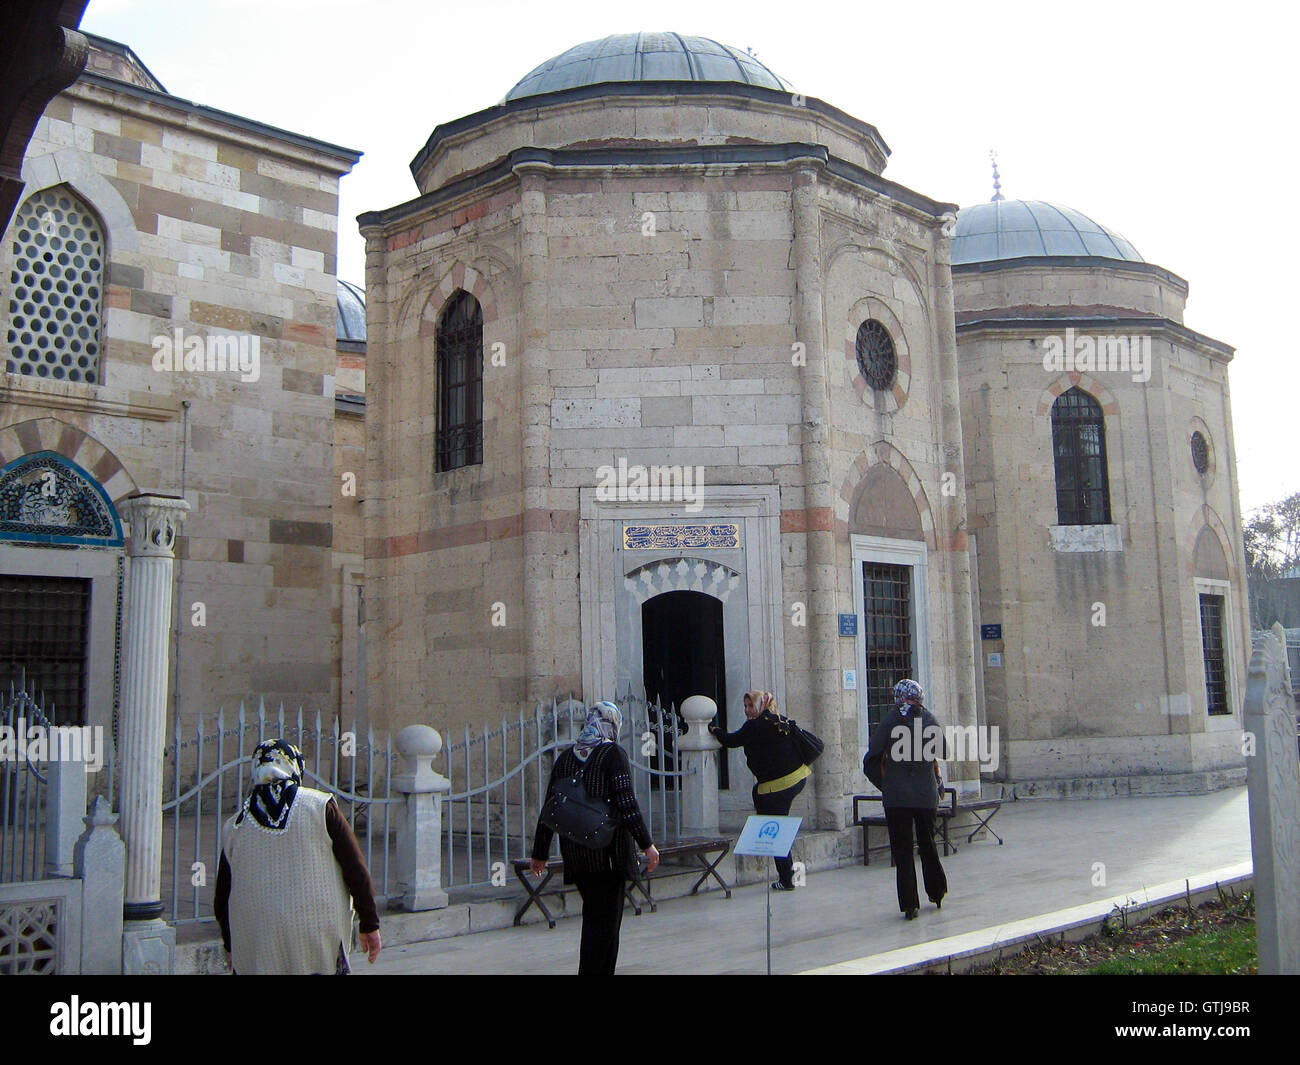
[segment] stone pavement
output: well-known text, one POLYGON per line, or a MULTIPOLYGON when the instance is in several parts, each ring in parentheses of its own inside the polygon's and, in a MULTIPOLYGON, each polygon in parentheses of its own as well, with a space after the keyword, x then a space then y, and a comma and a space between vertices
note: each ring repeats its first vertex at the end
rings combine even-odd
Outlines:
MULTIPOLYGON (((907 923, 897 909, 893 873, 884 854, 869 867, 853 866, 808 875, 807 886, 792 894, 770 893, 761 884, 736 889, 730 901, 719 892, 661 902, 657 913, 625 914, 618 971, 622 974, 757 974, 765 971, 765 902, 771 894, 773 973, 797 973, 828 967, 833 972, 883 971, 900 958, 912 965, 970 948, 972 942, 1005 942, 1017 921, 1049 929, 1066 923, 1057 912, 1089 905, 1108 912, 1112 896, 1140 897, 1154 886, 1190 878, 1230 879, 1250 870, 1247 789, 1241 787, 1200 796, 1010 803, 993 823, 1006 842, 977 841, 944 860, 951 890, 940 911, 925 902, 919 919, 907 923), (1105 886, 1094 886, 1098 863, 1104 863, 1105 886)), ((356 974, 566 974, 576 972, 581 921, 568 917, 553 930, 538 924, 385 949, 374 967, 354 956, 356 974)))

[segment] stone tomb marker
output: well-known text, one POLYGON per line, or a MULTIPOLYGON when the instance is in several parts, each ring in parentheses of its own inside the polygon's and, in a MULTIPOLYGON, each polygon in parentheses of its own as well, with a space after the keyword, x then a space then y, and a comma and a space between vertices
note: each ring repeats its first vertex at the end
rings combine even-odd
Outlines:
POLYGON ((1258 967, 1259 974, 1300 974, 1300 760, 1297 755, 1296 721, 1283 628, 1276 622, 1270 632, 1256 638, 1249 667, 1244 722, 1248 735, 1254 734, 1254 757, 1247 756, 1247 777, 1256 898, 1258 967))

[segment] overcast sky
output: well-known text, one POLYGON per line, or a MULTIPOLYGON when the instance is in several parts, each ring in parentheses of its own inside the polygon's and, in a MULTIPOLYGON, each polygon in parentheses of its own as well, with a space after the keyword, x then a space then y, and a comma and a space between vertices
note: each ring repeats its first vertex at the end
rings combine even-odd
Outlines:
POLYGON ((1095 2, 1066 6, 1031 3, 815 4, 758 0, 659 0, 655 3, 495 1, 461 4, 390 0, 91 0, 81 27, 129 45, 172 94, 366 153, 342 184, 338 273, 363 284, 363 248, 354 217, 415 196, 409 163, 437 124, 492 106, 534 66, 578 43, 621 32, 674 30, 749 49, 800 92, 819 98, 877 127, 893 152, 885 175, 937 200, 969 205, 992 196, 988 151, 997 149, 1005 197, 1044 200, 1073 207, 1127 237, 1145 258, 1189 280, 1186 326, 1237 347, 1230 377, 1242 502, 1247 511, 1300 490, 1300 462, 1293 425, 1300 419, 1300 362, 1280 323, 1298 301, 1293 257, 1296 174, 1296 9, 1289 3, 1095 2))

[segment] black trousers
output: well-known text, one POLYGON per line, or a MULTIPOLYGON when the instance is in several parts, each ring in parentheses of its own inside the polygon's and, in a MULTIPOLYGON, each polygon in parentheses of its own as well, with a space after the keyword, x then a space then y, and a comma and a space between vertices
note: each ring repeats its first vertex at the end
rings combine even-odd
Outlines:
POLYGON ((901 912, 919 908, 915 867, 912 854, 914 825, 921 864, 924 885, 928 899, 940 902, 947 892, 946 876, 940 862, 934 839, 935 810, 903 807, 885 809, 892 856, 896 869, 896 881, 899 906, 901 912))
MULTIPOLYGON (((752 796, 756 813, 783 816, 789 815, 792 803, 804 788, 807 777, 792 787, 785 790, 768 794, 759 794, 757 785, 753 787, 752 796)), ((792 874, 794 861, 788 856, 784 858, 773 858, 780 882, 787 888, 793 888, 792 874)))
POLYGON ((601 873, 579 873, 574 875, 574 882, 582 899, 582 922, 579 975, 614 975, 619 948, 619 939, 624 905, 625 877, 615 872, 601 873))

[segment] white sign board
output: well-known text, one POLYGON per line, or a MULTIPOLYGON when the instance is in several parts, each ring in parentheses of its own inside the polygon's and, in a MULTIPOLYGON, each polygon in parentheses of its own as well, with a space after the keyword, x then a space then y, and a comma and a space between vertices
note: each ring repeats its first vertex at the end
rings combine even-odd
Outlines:
POLYGON ((802 821, 802 817, 766 815, 750 815, 746 821, 734 850, 734 854, 771 857, 784 857, 788 856, 802 821))

